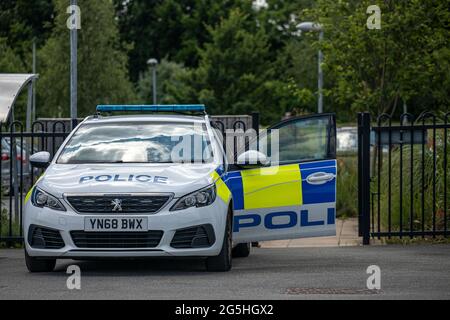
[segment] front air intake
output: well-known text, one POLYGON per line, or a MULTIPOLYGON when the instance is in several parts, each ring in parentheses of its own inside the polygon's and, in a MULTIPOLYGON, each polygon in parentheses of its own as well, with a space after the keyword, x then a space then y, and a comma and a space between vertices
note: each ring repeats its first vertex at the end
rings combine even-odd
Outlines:
POLYGON ((213 245, 215 241, 215 237, 213 227, 209 224, 197 226, 177 230, 171 242, 171 247, 178 249, 199 248, 204 248, 209 247, 213 245))
POLYGON ((28 238, 29 245, 33 248, 38 249, 59 249, 64 248, 65 244, 63 240, 59 231, 53 229, 37 226, 32 224, 29 229, 28 238))

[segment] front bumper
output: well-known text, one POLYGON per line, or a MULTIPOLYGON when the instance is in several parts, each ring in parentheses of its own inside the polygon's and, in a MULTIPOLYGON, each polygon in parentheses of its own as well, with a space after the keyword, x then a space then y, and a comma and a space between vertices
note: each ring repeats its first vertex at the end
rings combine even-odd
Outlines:
POLYGON ((34 207, 28 200, 24 208, 24 234, 26 249, 29 255, 33 257, 49 257, 61 259, 68 258, 84 258, 157 257, 172 256, 197 257, 214 256, 220 253, 222 246, 228 209, 228 205, 218 197, 212 205, 200 208, 193 208, 177 211, 168 211, 178 199, 174 199, 161 211, 155 214, 143 215, 121 215, 117 214, 109 215, 100 214, 96 215, 88 215, 76 213, 65 201, 61 200, 68 211, 63 212, 45 208, 34 207), (80 248, 76 246, 70 233, 72 231, 84 231, 84 217, 101 217, 119 216, 120 217, 148 217, 148 230, 160 230, 164 232, 158 246, 150 248, 80 248), (209 247, 176 249, 171 246, 171 242, 177 230, 206 224, 210 224, 214 230, 215 242, 209 247), (59 231, 65 245, 62 249, 38 249, 30 246, 28 233, 31 225, 47 228, 59 231))

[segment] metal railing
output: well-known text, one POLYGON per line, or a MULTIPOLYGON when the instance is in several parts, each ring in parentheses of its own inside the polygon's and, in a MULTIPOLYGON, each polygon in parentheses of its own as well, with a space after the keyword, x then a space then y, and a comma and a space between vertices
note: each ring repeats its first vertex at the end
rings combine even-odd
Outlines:
POLYGON ((449 216, 450 211, 449 186, 450 182, 449 175, 450 113, 442 114, 435 114, 428 112, 424 112, 416 118, 411 113, 403 114, 396 123, 389 115, 383 114, 378 117, 375 126, 371 125, 370 114, 361 112, 358 116, 358 176, 359 192, 358 196, 360 236, 363 236, 363 244, 369 244, 371 238, 394 237, 403 238, 448 236, 450 235, 449 216))
MULTIPOLYGON (((236 163, 239 150, 240 143, 243 138, 245 139, 244 133, 249 129, 253 129, 257 137, 259 135, 260 119, 260 115, 258 112, 254 112, 250 115, 238 116, 211 116, 211 122, 214 127, 218 129, 221 135, 223 147, 228 157, 228 162, 236 163), (232 139, 233 140, 227 139, 228 131, 233 130, 232 139)), ((243 141, 244 150, 248 148, 247 141, 243 141)))
POLYGON ((1 155, 0 160, 0 180, 1 184, 0 199, 0 242, 5 242, 8 244, 15 242, 21 242, 23 237, 22 227, 23 207, 26 194, 39 177, 42 171, 31 167, 29 159, 31 154, 40 151, 48 151, 53 156, 69 133, 66 129, 64 122, 55 121, 49 128, 39 121, 33 123, 29 132, 24 131, 24 125, 20 122, 16 121, 8 125, 0 124, 1 155))

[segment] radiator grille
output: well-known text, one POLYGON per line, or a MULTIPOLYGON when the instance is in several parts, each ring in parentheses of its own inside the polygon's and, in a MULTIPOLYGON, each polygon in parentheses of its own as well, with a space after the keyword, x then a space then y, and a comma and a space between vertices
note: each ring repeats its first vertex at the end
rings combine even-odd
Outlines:
POLYGON ((114 214, 131 213, 129 214, 138 213, 154 213, 160 210, 170 199, 170 195, 133 196, 135 195, 105 195, 101 196, 68 196, 67 199, 75 210, 81 213, 110 213, 114 214))

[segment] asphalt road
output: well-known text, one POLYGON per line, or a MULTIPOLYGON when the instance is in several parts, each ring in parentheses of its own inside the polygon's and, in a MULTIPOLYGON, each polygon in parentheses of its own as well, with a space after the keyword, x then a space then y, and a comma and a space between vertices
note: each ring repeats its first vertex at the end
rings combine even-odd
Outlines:
POLYGON ((54 273, 31 274, 26 271, 22 250, 0 250, 0 299, 182 299, 382 299, 450 299, 450 245, 412 245, 408 246, 381 246, 359 247, 254 249, 250 257, 235 259, 232 271, 225 273, 210 273, 205 271, 202 260, 167 260, 155 259, 143 261, 82 261, 60 260, 54 273), (378 265, 381 269, 381 291, 369 291, 366 287, 367 274, 366 270, 369 265, 378 265), (66 284, 67 277, 66 270, 71 263, 81 267, 81 290, 68 290, 66 284))

